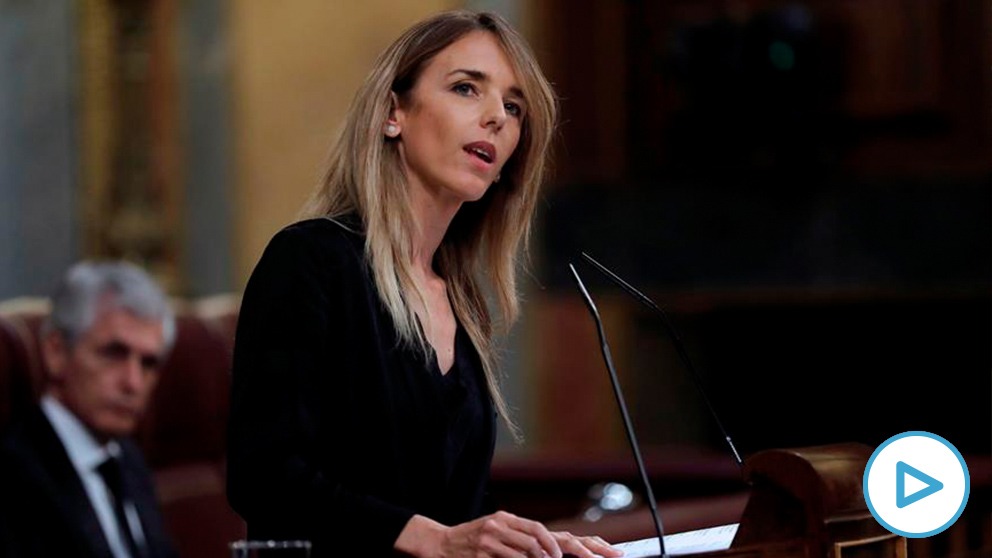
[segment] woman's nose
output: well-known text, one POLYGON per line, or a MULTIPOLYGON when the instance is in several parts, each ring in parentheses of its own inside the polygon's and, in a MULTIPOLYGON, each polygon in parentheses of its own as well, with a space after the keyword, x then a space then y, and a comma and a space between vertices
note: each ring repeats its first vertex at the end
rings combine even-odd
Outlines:
POLYGON ((500 98, 494 102, 487 103, 483 119, 483 126, 498 131, 503 127, 506 121, 507 117, 505 106, 500 98))

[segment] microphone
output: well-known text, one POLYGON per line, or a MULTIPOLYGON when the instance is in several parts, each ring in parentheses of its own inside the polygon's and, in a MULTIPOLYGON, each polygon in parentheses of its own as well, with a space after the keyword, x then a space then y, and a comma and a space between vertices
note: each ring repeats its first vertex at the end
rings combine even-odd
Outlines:
POLYGON ((603 325, 597 309, 591 297, 580 278, 574 266, 569 264, 570 269, 586 304, 595 322, 601 345, 602 352, 609 374, 616 400, 620 409, 626 434, 630 443, 646 494, 650 511, 658 536, 661 558, 669 558, 665 548, 664 533, 656 502, 631 421, 617 376, 609 347, 607 342, 603 325))
POLYGON ((739 468, 743 470, 743 462, 730 436, 724 427, 708 397, 696 371, 690 360, 680 337, 668 317, 667 313, 649 298, 583 251, 581 253, 582 258, 643 304, 659 313, 674 344, 678 355, 689 372, 691 377, 729 447, 739 468))

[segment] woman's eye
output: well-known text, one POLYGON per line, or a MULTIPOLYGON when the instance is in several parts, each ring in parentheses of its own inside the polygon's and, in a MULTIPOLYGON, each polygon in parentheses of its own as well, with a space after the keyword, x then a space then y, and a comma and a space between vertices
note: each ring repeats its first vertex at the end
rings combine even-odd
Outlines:
POLYGON ((474 86, 468 83, 460 83, 453 86, 452 90, 457 93, 463 95, 469 95, 474 94, 475 90, 474 86))
POLYGON ((512 116, 516 117, 520 117, 522 114, 522 110, 521 106, 516 103, 509 102, 504 104, 504 108, 506 112, 512 116))

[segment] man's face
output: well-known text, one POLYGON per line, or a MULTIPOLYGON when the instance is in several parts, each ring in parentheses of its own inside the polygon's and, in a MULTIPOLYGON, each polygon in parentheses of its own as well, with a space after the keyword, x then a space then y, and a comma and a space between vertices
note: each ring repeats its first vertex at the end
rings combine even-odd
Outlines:
POLYGON ((80 419, 100 441, 132 433, 144 411, 157 381, 164 356, 165 342, 161 320, 143 320, 127 311, 103 304, 90 328, 72 346, 68 345, 60 334, 54 333, 45 339, 43 350, 52 380, 51 393, 80 419))

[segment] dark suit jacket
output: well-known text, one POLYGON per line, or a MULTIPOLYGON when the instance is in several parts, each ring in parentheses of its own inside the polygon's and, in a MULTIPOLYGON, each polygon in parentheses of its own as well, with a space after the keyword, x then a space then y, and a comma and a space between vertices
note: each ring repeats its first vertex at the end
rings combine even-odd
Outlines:
MULTIPOLYGON (((0 551, 4 557, 50 557, 63 556, 108 558, 112 556, 105 536, 80 479, 55 431, 40 408, 34 408, 0 442, 0 539, 0 551)), ((119 440, 122 451, 121 457, 123 482, 132 496, 140 517, 147 544, 153 558, 176 556, 172 545, 164 530, 149 472, 137 447, 129 440, 119 440)))

